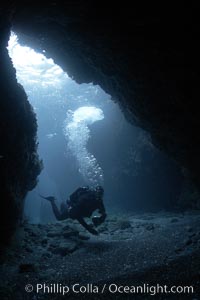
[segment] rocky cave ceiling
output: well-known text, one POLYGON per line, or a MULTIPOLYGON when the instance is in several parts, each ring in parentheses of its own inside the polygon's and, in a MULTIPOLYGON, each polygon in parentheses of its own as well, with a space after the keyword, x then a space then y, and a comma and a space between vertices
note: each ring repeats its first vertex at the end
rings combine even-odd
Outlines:
POLYGON ((183 29, 183 20, 180 10, 178 16, 176 11, 164 6, 157 7, 159 14, 151 5, 135 4, 131 7, 115 3, 109 7, 103 2, 83 1, 66 1, 64 5, 58 1, 52 1, 47 5, 38 5, 33 2, 28 5, 17 6, 14 16, 13 28, 18 34, 23 42, 40 51, 45 49, 48 56, 53 57, 56 63, 62 66, 64 70, 78 82, 93 82, 98 84, 118 102, 129 120, 149 131, 155 144, 180 162, 197 180, 198 174, 196 168, 199 160, 195 153, 199 152, 199 139, 197 131, 199 120, 196 108, 192 103, 195 96, 195 85, 187 97, 184 90, 185 84, 191 84, 194 76, 188 65, 187 74, 184 70, 184 45, 185 33, 183 29))

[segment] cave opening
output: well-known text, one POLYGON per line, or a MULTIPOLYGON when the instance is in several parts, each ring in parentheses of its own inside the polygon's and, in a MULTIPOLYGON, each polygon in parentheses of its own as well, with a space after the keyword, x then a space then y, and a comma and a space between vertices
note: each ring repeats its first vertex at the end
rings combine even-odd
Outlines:
POLYGON ((16 33, 11 33, 8 47, 9 53, 16 71, 17 80, 24 88, 30 102, 37 116, 38 130, 38 153, 43 162, 43 169, 39 177, 37 186, 27 194, 25 205, 25 216, 31 223, 39 223, 54 222, 55 218, 48 203, 39 196, 42 195, 54 195, 60 204, 79 186, 93 186, 102 185, 105 190, 105 204, 109 212, 113 213, 134 211, 155 211, 174 208, 180 195, 182 181, 181 172, 177 165, 164 154, 152 145, 150 137, 147 132, 127 122, 119 106, 100 87, 92 83, 86 84, 78 84, 63 71, 61 67, 55 64, 52 58, 45 58, 45 51, 38 53, 29 47, 19 45, 16 33))
POLYGON ((191 46, 197 29, 187 17, 187 34, 183 31, 185 19, 184 14, 169 5, 148 5, 138 2, 129 4, 86 1, 55 1, 43 2, 5 1, 0 6, 0 53, 1 59, 0 88, 1 92, 0 109, 0 179, 1 204, 0 249, 1 254, 0 279, 0 299, 30 299, 63 298, 63 291, 69 290, 69 298, 75 299, 79 292, 86 299, 121 299, 123 294, 139 292, 137 296, 142 299, 152 295, 159 298, 171 292, 171 298, 177 298, 176 294, 199 299, 200 226, 199 219, 199 192, 193 184, 199 186, 199 117, 196 103, 197 93, 197 68, 185 63, 184 45, 188 35, 191 46), (70 218, 55 223, 48 202, 37 195, 56 196, 58 203, 65 199, 79 186, 91 184, 90 179, 98 180, 105 187, 104 201, 108 217, 96 228, 92 217, 86 220, 87 224, 97 230, 97 235, 88 230, 79 222, 70 218), (18 34, 20 45, 31 48, 32 64, 28 63, 26 52, 17 56, 21 64, 14 68, 6 49, 11 27, 18 34), (87 167, 89 161, 94 163, 93 174, 87 167), (25 197, 25 213, 27 220, 22 218, 25 197), (36 56, 33 49, 48 58, 36 56), (42 171, 39 158, 44 161, 42 171), (179 165, 172 160, 167 155, 171 156, 179 165))

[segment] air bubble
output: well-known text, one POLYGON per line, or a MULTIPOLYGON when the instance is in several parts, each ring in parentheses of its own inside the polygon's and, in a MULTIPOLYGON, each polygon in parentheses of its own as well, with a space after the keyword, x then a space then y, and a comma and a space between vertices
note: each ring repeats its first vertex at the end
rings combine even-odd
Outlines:
POLYGON ((93 154, 90 154, 87 149, 87 143, 90 137, 90 131, 87 125, 103 119, 104 117, 103 112, 101 109, 94 107, 81 107, 74 112, 68 111, 64 129, 65 136, 68 143, 68 147, 76 158, 79 165, 79 171, 82 175, 85 180, 88 184, 97 184, 102 181, 103 176, 103 172, 96 159, 93 154))

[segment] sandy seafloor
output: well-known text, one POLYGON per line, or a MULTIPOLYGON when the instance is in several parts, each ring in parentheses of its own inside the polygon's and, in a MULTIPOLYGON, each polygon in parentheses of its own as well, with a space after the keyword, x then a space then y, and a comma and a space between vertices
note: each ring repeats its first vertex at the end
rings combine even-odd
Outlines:
POLYGON ((41 299, 191 299, 195 300, 200 299, 200 224, 199 213, 191 211, 186 213, 177 213, 163 212, 157 213, 112 215, 107 218, 106 222, 99 227, 99 236, 94 236, 86 232, 77 222, 69 220, 48 224, 32 224, 24 223, 18 231, 10 246, 2 256, 0 270, 0 300, 11 299, 16 300, 29 299, 34 300, 41 299), (194 293, 175 293, 169 292, 172 286, 193 286, 194 293), (154 295, 156 285, 167 286, 168 293, 161 292, 154 295), (146 292, 134 292, 134 287, 139 286, 146 287, 146 292), (30 293, 24 290, 28 284, 28 289, 34 289, 30 293), (66 291, 66 295, 62 295, 64 285, 66 291), (118 287, 120 291, 115 291, 118 287))

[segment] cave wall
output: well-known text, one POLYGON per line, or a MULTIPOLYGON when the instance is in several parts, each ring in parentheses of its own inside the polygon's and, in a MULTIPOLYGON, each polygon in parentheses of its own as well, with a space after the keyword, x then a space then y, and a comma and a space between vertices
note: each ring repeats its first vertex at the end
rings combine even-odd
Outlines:
POLYGON ((188 64, 184 66, 184 49, 185 41, 191 34, 189 30, 189 15, 187 19, 187 31, 183 30, 185 19, 180 6, 177 11, 174 7, 149 3, 144 5, 142 1, 132 2, 133 8, 125 3, 110 2, 109 6, 103 1, 51 1, 40 3, 32 1, 10 1, 0 5, 0 50, 1 62, 0 85, 1 94, 0 109, 0 130, 1 146, 0 151, 1 209, 1 220, 5 225, 1 228, 13 227, 20 214, 24 195, 35 184, 40 168, 39 162, 36 152, 36 132, 37 128, 35 116, 23 90, 16 82, 14 70, 5 48, 8 38, 10 25, 18 35, 21 41, 39 51, 46 50, 46 55, 50 57, 78 82, 92 82, 98 84, 118 102, 128 120, 148 131, 151 135, 154 145, 163 150, 180 163, 186 175, 198 186, 200 178, 199 173, 200 161, 199 157, 200 141, 198 130, 200 121, 195 97, 197 92, 197 72, 188 64), (184 89, 189 87, 189 93, 184 89))
POLYGON ((10 33, 10 29, 9 18, 1 18, 0 31, 0 55, 1 59, 0 86, 1 95, 0 102, 0 188, 0 242, 6 242, 20 221, 23 211, 23 200, 28 190, 30 190, 35 186, 37 176, 40 172, 41 166, 37 153, 37 145, 36 138, 37 128, 36 117, 21 85, 17 84, 15 71, 6 48, 10 33))
POLYGON ((198 131, 199 121, 197 106, 195 99, 196 89, 195 78, 196 74, 189 65, 184 64, 184 44, 188 34, 183 29, 185 19, 180 6, 177 11, 174 7, 154 4, 134 3, 132 8, 128 5, 120 3, 108 7, 103 1, 83 1, 65 1, 64 4, 58 1, 51 1, 47 4, 39 5, 32 1, 27 5, 17 7, 13 23, 13 28, 20 37, 20 41, 40 51, 46 50, 46 55, 50 57, 78 82, 92 82, 98 84, 118 102, 128 120, 150 132, 153 142, 159 149, 163 150, 178 161, 183 167, 188 176, 199 184, 199 154, 200 143, 198 131), (190 94, 186 93, 186 85, 191 87, 190 94))

